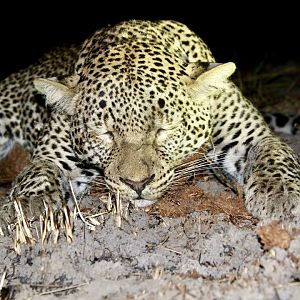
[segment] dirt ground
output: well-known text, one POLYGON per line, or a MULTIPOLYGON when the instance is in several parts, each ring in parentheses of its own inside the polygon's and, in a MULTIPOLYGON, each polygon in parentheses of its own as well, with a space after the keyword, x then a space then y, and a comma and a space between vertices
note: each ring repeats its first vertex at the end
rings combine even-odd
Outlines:
MULTIPOLYGON (((1 299, 41 299, 45 300, 60 299, 148 299, 256 299, 300 299, 300 218, 285 223, 257 222, 243 210, 239 197, 234 196, 228 189, 211 178, 207 178, 188 189, 190 198, 179 193, 176 201, 167 199, 158 206, 146 211, 131 209, 126 218, 122 218, 121 227, 117 226, 119 221, 117 214, 109 213, 94 218, 100 223, 92 229, 78 217, 74 221, 73 242, 69 243, 62 234, 57 243, 50 242, 42 244, 40 239, 32 246, 22 246, 20 255, 14 251, 14 243, 11 237, 0 237, 0 277, 1 299)), ((87 196, 80 204, 105 212, 107 206, 101 203, 98 198, 87 196)), ((300 154, 300 133, 295 137, 282 136, 288 141, 298 154, 300 154)))

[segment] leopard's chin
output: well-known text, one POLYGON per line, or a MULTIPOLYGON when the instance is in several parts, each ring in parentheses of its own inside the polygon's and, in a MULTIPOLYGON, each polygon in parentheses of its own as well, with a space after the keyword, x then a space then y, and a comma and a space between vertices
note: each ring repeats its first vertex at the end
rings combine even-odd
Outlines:
POLYGON ((133 203, 134 207, 139 208, 143 208, 151 205, 155 203, 156 202, 158 201, 154 199, 146 199, 140 198, 138 199, 133 199, 131 202, 133 203))

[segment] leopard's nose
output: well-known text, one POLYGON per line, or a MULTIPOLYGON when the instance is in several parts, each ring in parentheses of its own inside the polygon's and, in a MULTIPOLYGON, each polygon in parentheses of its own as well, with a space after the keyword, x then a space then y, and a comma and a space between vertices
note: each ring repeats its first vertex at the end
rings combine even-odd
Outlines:
POLYGON ((125 183, 127 185, 136 192, 139 196, 140 198, 142 192, 149 183, 154 179, 155 175, 154 174, 150 176, 143 179, 139 181, 134 181, 128 178, 123 178, 121 177, 119 178, 121 182, 125 183))

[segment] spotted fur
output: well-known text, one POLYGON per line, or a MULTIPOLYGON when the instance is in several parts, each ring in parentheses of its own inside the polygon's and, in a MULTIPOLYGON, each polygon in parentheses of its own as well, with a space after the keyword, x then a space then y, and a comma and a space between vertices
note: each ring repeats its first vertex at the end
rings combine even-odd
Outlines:
POLYGON ((184 25, 174 21, 139 21, 133 20, 119 23, 100 30, 86 40, 80 48, 59 49, 46 56, 36 64, 5 79, 1 84, 0 101, 1 105, 0 128, 0 157, 4 158, 14 143, 20 143, 33 153, 30 164, 17 178, 8 197, 0 210, 2 224, 11 222, 14 216, 12 201, 17 198, 23 203, 26 212, 32 216, 37 216, 44 211, 43 200, 59 210, 69 193, 68 181, 74 184, 76 195, 84 192, 89 184, 100 174, 111 192, 120 194, 122 200, 131 202, 140 207, 154 203, 172 184, 175 172, 185 159, 204 146, 209 148, 210 155, 229 178, 233 179, 243 187, 246 206, 253 215, 260 218, 281 218, 300 214, 300 172, 299 161, 291 149, 274 135, 260 114, 230 79, 235 67, 234 63, 218 64, 202 39, 184 25))

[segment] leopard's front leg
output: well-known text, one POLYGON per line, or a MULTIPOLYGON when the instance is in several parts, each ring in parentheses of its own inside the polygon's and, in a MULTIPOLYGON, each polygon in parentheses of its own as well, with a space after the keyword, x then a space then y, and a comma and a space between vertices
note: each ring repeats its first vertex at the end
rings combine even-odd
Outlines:
POLYGON ((88 179, 86 174, 84 183, 80 183, 81 169, 72 148, 69 130, 69 118, 65 114, 53 113, 45 126, 41 137, 34 152, 33 157, 30 163, 17 177, 7 198, 1 201, 0 206, 0 227, 6 231, 7 225, 14 223, 16 220, 16 214, 15 203, 18 202, 26 219, 35 219, 44 214, 46 210, 51 210, 54 215, 59 215, 70 197, 70 180, 74 184, 75 192, 79 191, 78 187, 80 184, 80 190, 83 191, 88 179))
POLYGON ((214 154, 215 158, 221 169, 232 178, 236 180, 244 192, 245 204, 250 213, 261 219, 271 218, 272 219, 280 219, 292 216, 300 216, 300 166, 298 158, 292 149, 278 137, 274 135, 265 122, 262 116, 246 98, 242 94, 240 90, 232 83, 228 83, 227 89, 212 101, 212 108, 213 132, 212 136, 213 148, 212 154, 214 154))

